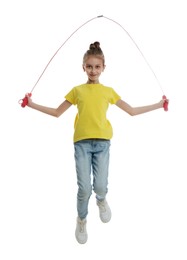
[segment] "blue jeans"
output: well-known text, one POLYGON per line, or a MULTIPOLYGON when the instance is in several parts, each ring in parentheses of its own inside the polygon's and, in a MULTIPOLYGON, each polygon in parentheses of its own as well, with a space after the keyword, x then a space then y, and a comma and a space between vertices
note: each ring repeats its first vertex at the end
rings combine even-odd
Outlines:
POLYGON ((108 174, 109 158, 110 140, 96 139, 87 139, 83 140, 74 143, 75 155, 75 160, 77 176, 78 191, 77 196, 77 206, 78 216, 82 219, 86 218, 88 211, 88 205, 90 197, 92 193, 92 187, 96 195, 97 200, 103 200, 107 194, 108 188, 107 189, 108 181, 108 174), (90 177, 92 172, 93 178, 90 177))

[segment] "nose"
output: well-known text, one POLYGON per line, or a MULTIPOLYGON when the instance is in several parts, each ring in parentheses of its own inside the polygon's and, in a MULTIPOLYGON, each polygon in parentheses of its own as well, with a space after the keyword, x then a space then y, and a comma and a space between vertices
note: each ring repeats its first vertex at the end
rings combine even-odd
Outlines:
POLYGON ((93 67, 91 71, 94 75, 96 71, 96 68, 93 67))

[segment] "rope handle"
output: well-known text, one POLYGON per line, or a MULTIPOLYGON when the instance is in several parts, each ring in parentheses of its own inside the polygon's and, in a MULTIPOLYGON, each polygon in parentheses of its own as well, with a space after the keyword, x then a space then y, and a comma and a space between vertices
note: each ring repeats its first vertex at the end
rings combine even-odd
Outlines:
POLYGON ((165 100, 163 104, 163 107, 165 111, 168 111, 168 103, 167 99, 165 95, 164 96, 163 94, 162 99, 165 100))
POLYGON ((23 109, 26 105, 27 107, 28 101, 28 97, 31 97, 33 95, 31 93, 27 93, 27 95, 26 93, 24 98, 19 100, 19 105, 20 103, 22 108, 23 106, 23 109))

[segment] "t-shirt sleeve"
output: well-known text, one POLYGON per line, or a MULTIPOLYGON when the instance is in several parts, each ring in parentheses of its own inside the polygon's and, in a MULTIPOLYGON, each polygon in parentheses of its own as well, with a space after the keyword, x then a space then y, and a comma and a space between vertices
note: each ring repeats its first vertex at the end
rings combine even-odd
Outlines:
POLYGON ((111 94, 110 92, 109 102, 112 104, 116 104, 116 102, 120 99, 122 98, 115 92, 113 88, 111 88, 110 90, 111 94))
POLYGON ((65 97, 66 100, 75 105, 77 104, 76 100, 75 89, 74 87, 65 97))

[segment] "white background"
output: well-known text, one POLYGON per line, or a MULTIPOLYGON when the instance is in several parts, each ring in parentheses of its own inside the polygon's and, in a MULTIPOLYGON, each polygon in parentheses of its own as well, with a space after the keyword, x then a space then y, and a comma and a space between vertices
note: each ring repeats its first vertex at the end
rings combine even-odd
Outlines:
MULTIPOLYGON (((186 29, 187 19, 186 15, 187 9, 185 0, 130 0, 100 1, 20 0, 9 0, 0 2, 0 29, 1 36, 0 47, 1 123, 0 148, 1 152, 0 177, 0 260, 18 260, 100 259, 155 260, 187 259, 187 221, 186 201, 187 196, 186 135, 186 92, 187 44, 186 29), (17 102, 32 88, 48 62, 57 49, 81 24, 99 15, 103 15, 120 23, 131 35, 149 62, 161 83, 163 91, 170 100, 169 111, 165 113, 162 109, 132 118, 114 106, 110 106, 108 116, 114 128, 114 136, 112 140, 108 199, 113 215, 110 224, 100 223, 93 193, 89 205, 88 226, 88 242, 84 245, 79 245, 74 236, 76 220, 76 196, 77 190, 72 138, 73 134, 73 123, 77 108, 72 107, 59 119, 53 118, 28 108, 22 108, 17 102)), ((74 86, 86 82, 86 76, 82 70, 82 57, 92 41, 99 40, 106 57, 106 69, 100 79, 103 84, 113 87, 125 101, 134 106, 150 104, 159 101, 163 94, 161 89, 140 53, 122 28, 114 23, 104 18, 97 18, 87 24, 72 36, 52 61, 33 92, 33 100, 44 105, 57 107, 63 100, 66 93, 74 86)))

